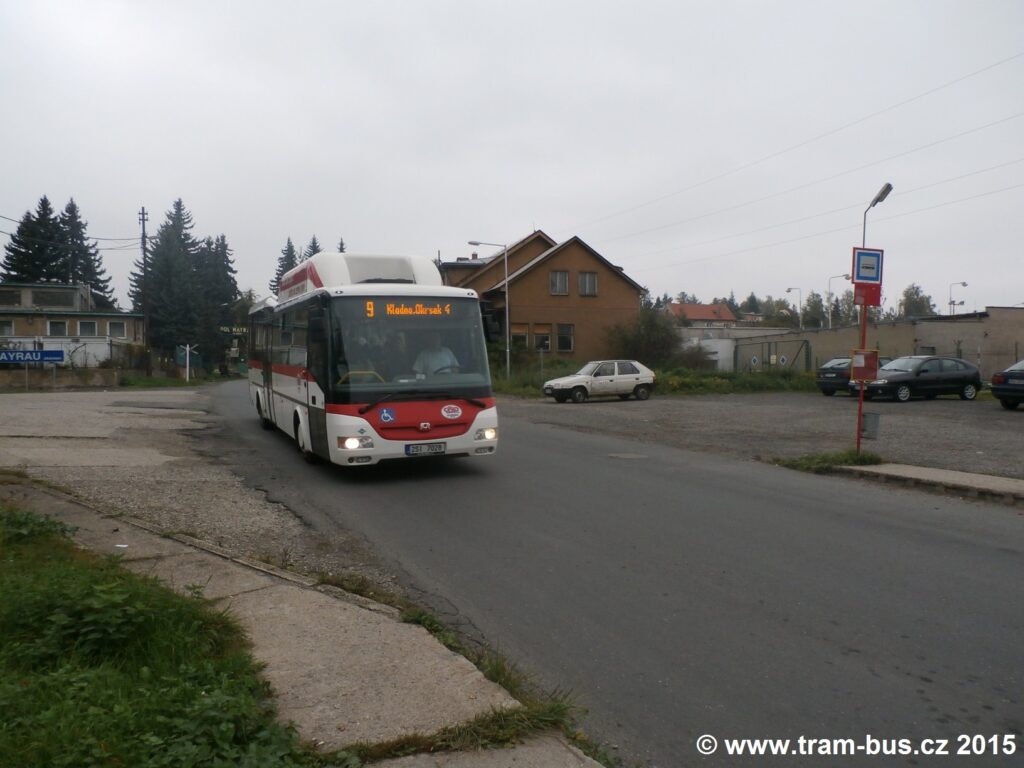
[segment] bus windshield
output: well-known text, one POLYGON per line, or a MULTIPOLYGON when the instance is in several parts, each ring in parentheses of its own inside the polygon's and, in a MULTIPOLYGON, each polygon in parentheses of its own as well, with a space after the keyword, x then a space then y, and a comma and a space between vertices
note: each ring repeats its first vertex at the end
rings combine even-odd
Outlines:
POLYGON ((375 401, 383 397, 399 400, 404 393, 410 396, 481 397, 490 395, 489 368, 478 300, 471 298, 389 296, 369 296, 336 297, 331 300, 329 354, 332 400, 341 403, 357 403, 375 401))

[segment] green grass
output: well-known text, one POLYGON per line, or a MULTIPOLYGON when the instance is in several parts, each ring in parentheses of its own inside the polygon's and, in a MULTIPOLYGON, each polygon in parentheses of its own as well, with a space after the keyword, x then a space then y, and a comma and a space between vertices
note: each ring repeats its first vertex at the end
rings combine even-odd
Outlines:
POLYGON ((795 458, 775 458, 771 460, 772 464, 792 469, 820 474, 826 474, 841 466, 858 466, 875 465, 883 463, 882 457, 876 454, 868 452, 857 453, 853 448, 845 451, 822 454, 813 454, 795 458))
POLYGON ((185 766, 300 766, 321 764, 321 758, 301 747, 293 731, 275 721, 270 693, 247 649, 245 638, 235 621, 196 594, 187 597, 170 591, 151 578, 137 576, 122 569, 115 559, 98 557, 73 546, 63 525, 35 515, 0 508, 0 713, 0 753, 9 764, 25 768, 48 766, 132 766, 137 768, 185 766))

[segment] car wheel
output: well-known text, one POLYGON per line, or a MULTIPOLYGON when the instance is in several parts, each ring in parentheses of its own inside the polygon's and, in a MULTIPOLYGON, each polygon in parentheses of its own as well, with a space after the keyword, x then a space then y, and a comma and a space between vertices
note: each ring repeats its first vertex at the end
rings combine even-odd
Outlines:
POLYGON ((1001 399, 1000 402, 1002 407, 1007 410, 1012 410, 1016 409, 1019 404, 1019 401, 1008 399, 1001 399))
POLYGON ((960 393, 960 399, 969 401, 974 400, 977 396, 977 387, 972 382, 964 386, 960 393))
POLYGON ((835 392, 835 390, 827 389, 822 389, 821 391, 824 396, 829 397, 834 396, 835 392))
POLYGON ((911 388, 906 384, 902 384, 897 387, 895 394, 895 399, 900 402, 907 402, 911 397, 911 388))
POLYGON ((567 399, 567 395, 563 393, 559 393, 554 395, 555 401, 559 403, 565 403, 567 399))
POLYGON ((582 403, 586 401, 588 397, 587 391, 582 387, 577 387, 572 390, 571 396, 574 403, 582 403))
POLYGON ((635 388, 634 393, 635 397, 639 400, 643 401, 649 399, 650 395, 650 388, 646 385, 640 385, 635 388))

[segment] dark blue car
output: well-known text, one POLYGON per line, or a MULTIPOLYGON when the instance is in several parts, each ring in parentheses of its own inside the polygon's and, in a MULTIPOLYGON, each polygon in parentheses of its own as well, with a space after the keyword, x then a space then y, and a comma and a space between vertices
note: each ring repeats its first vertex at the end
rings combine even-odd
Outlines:
POLYGON ((1024 399, 1024 360, 1021 360, 1003 371, 993 375, 991 379, 991 391, 1005 409, 1013 411, 1024 399))

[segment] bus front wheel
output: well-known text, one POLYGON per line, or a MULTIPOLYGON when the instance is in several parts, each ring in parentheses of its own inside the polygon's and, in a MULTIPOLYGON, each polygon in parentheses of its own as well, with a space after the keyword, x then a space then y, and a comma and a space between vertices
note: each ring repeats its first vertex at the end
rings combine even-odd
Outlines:
POLYGON ((297 413, 294 418, 294 433, 297 449, 307 463, 315 463, 317 456, 304 444, 302 427, 300 418, 297 413))
POLYGON ((262 408, 261 399, 257 394, 256 401, 256 405, 258 416, 260 420, 261 427, 266 430, 273 429, 274 425, 265 415, 262 408))

